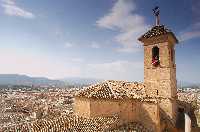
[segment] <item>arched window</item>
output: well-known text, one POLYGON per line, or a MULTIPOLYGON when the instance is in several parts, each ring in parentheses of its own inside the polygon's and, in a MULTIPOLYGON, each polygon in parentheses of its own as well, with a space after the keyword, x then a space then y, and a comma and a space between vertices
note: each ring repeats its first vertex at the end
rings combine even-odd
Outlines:
POLYGON ((156 46, 152 48, 152 63, 154 66, 158 66, 159 64, 159 48, 156 46))

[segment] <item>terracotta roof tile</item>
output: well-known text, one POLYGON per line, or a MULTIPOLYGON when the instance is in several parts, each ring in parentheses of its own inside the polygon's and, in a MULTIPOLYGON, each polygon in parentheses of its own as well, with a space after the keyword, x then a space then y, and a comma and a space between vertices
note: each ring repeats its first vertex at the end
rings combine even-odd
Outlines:
POLYGON ((88 131, 94 132, 98 131, 101 132, 106 131, 106 130, 111 128, 112 125, 114 125, 118 124, 119 120, 118 116, 116 115, 115 115, 108 117, 100 117, 92 118, 88 119, 88 118, 81 117, 74 115, 66 115, 68 116, 63 116, 53 119, 44 119, 38 120, 31 122, 25 123, 11 127, 5 128, 2 130, 7 131, 24 131, 43 132, 51 131, 60 132, 73 132, 90 132, 88 131))
POLYGON ((147 96, 145 90, 145 86, 143 83, 133 82, 118 81, 112 80, 107 80, 109 81, 104 81, 104 82, 89 86, 90 87, 86 87, 81 90, 77 92, 75 96, 78 97, 94 98, 109 99, 138 99, 142 101, 149 101, 156 102, 156 99, 151 98, 147 96))
POLYGON ((138 40, 142 41, 141 40, 150 38, 162 35, 168 34, 172 34, 172 37, 173 35, 176 40, 178 43, 178 41, 173 32, 169 29, 168 29, 163 25, 157 25, 159 26, 155 26, 153 27, 138 39, 138 40))

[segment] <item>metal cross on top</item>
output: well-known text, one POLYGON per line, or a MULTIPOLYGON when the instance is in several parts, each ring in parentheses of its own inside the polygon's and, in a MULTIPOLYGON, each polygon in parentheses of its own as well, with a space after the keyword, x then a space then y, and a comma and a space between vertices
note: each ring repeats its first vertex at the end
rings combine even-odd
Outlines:
POLYGON ((156 17, 156 26, 160 25, 160 11, 158 6, 156 6, 153 10, 153 12, 156 17))

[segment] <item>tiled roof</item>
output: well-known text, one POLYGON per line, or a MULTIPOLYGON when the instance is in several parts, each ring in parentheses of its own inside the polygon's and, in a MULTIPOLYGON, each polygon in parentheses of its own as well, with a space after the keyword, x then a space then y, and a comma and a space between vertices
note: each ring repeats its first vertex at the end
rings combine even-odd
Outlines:
POLYGON ((112 128, 112 126, 118 124, 119 120, 118 116, 116 115, 115 115, 108 117, 100 117, 92 118, 88 119, 88 118, 81 117, 74 115, 65 115, 67 116, 63 116, 53 119, 45 119, 37 120, 33 122, 24 123, 19 125, 13 126, 11 127, 3 128, 3 131, 21 131, 42 132, 46 132, 50 131, 57 132, 102 132, 112 128))
POLYGON ((111 99, 138 99, 144 101, 152 101, 154 102, 156 100, 148 98, 145 91, 145 85, 142 83, 134 82, 116 81, 112 80, 108 80, 98 84, 92 85, 81 90, 76 93, 76 97, 81 97, 94 98, 111 99))
POLYGON ((152 27, 148 32, 147 32, 139 38, 140 42, 142 39, 146 39, 158 36, 168 34, 168 33, 173 35, 175 38, 177 42, 178 42, 178 41, 172 31, 168 29, 163 25, 159 25, 157 26, 152 27))
POLYGON ((90 118, 90 119, 73 115, 66 115, 68 116, 63 116, 53 119, 42 119, 31 122, 29 122, 14 126, 1 129, 3 130, 1 131, 8 131, 15 132, 19 131, 26 132, 30 131, 33 132, 47 132, 51 131, 56 132, 112 132, 127 131, 148 132, 152 132, 151 128, 145 128, 142 124, 137 122, 133 122, 126 124, 124 124, 120 125, 120 121, 118 116, 116 115, 111 116, 107 117, 102 117, 90 118))
POLYGON ((148 128, 148 129, 143 126, 144 125, 138 122, 129 122, 131 123, 124 124, 113 129, 107 131, 110 132, 153 132, 153 130, 150 130, 153 128, 148 128))

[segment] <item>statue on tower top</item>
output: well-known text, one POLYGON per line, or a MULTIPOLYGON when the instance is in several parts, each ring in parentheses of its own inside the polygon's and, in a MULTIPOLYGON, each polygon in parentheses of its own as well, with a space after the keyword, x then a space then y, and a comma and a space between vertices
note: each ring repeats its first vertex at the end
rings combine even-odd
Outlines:
POLYGON ((160 24, 160 10, 158 6, 156 6, 153 10, 153 12, 156 17, 156 26, 159 26, 160 24))

